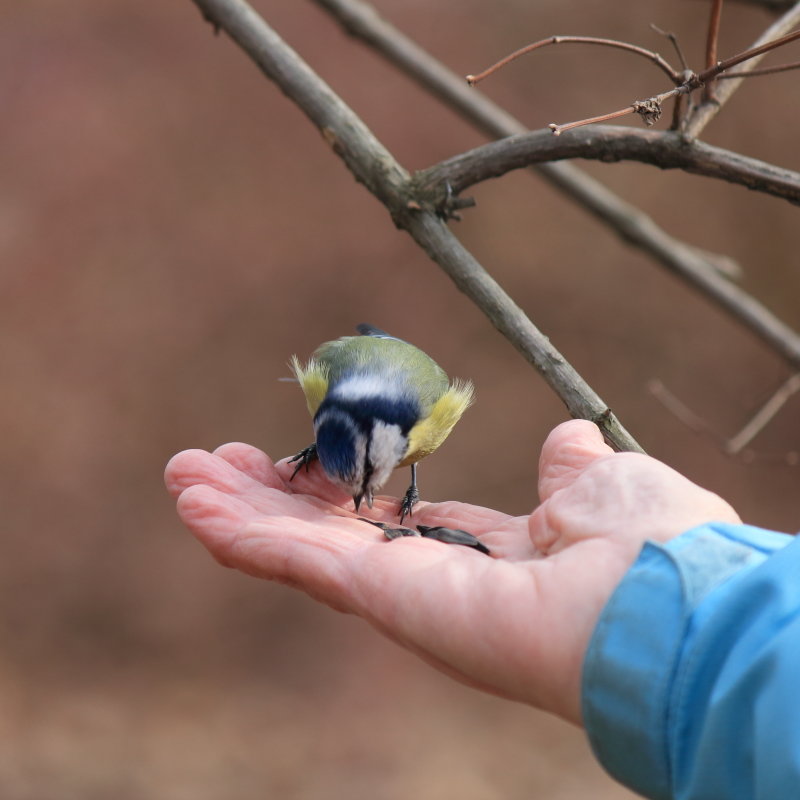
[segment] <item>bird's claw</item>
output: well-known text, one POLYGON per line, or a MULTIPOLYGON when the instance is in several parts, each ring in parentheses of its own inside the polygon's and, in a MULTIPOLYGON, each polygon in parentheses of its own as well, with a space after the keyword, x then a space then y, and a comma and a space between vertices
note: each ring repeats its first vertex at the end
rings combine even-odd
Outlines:
POLYGON ((314 443, 303 449, 287 462, 290 463, 299 462, 295 468, 289 480, 293 480, 297 473, 305 466, 307 472, 310 464, 318 458, 316 443, 314 443))
POLYGON ((401 526, 406 516, 411 516, 413 507, 419 500, 420 497, 419 492, 415 484, 412 484, 404 495, 400 505, 400 522, 401 526))

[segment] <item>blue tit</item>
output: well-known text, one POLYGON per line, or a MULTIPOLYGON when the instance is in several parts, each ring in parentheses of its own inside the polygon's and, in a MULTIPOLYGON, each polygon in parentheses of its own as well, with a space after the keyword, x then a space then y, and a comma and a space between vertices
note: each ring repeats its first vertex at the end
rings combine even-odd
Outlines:
POLYGON ((299 461, 292 478, 302 466, 318 459, 329 479, 353 496, 357 511, 362 501, 372 508, 374 494, 380 490, 396 467, 410 466, 412 482, 401 503, 399 511, 401 524, 419 498, 416 480, 416 463, 434 451, 442 444, 473 399, 472 383, 456 380, 451 382, 439 365, 418 348, 371 325, 362 324, 356 327, 360 336, 347 336, 321 345, 303 367, 295 355, 290 363, 305 396, 314 427, 315 443, 298 453, 291 461, 299 461))

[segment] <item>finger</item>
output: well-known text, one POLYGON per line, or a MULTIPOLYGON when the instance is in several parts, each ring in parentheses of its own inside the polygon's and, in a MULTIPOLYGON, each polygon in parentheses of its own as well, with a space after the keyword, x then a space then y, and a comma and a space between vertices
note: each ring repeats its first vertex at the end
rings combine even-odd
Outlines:
POLYGON ((437 503, 427 503, 419 512, 414 508, 413 515, 415 522, 433 526, 442 526, 462 529, 477 535, 490 531, 496 530, 512 519, 510 515, 488 508, 455 501, 448 501, 437 503))
POLYGON ((179 496, 177 502, 177 511, 182 522, 210 552, 218 562, 226 566, 234 566, 231 562, 231 544, 247 523, 259 515, 251 506, 244 502, 207 485, 198 484, 186 488, 179 496))
POLYGON ((286 503, 283 498, 288 498, 285 486, 282 481, 277 481, 277 489, 264 485, 238 469, 219 456, 200 450, 189 450, 179 453, 170 460, 165 470, 165 483, 172 496, 179 497, 188 488, 199 485, 209 486, 218 491, 236 498, 248 504, 256 510, 266 513, 273 513, 276 507, 286 503))
POLYGON ((346 506, 349 501, 352 508, 352 497, 346 492, 332 483, 327 477, 319 462, 313 462, 306 467, 304 466, 295 472, 297 463, 289 463, 289 459, 283 459, 275 464, 276 473, 284 482, 287 488, 294 492, 310 494, 338 506, 346 506))
POLYGON ((213 454, 224 459, 234 467, 260 483, 275 488, 284 488, 284 482, 276 470, 274 464, 267 454, 261 450, 245 443, 235 442, 224 444, 216 449, 213 454))
POLYGON ((594 424, 586 420, 571 420, 556 427, 548 436, 542 448, 539 463, 539 498, 542 503, 559 490, 571 484, 583 470, 599 458, 613 455, 613 450, 605 444, 599 428, 594 424))

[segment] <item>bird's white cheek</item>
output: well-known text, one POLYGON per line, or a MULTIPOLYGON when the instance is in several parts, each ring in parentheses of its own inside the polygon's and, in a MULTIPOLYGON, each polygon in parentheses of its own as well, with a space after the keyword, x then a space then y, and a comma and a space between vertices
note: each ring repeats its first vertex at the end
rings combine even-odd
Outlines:
POLYGON ((369 450, 369 460, 373 467, 373 472, 370 482, 371 486, 378 490, 385 484, 394 469, 403 457, 407 446, 407 440, 398 426, 377 421, 373 426, 369 450))

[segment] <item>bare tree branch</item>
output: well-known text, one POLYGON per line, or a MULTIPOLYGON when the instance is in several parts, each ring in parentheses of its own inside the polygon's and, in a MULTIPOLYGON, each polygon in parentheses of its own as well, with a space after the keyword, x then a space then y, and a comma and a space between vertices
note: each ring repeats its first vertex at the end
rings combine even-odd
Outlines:
POLYGON ((641 47, 622 41, 596 37, 565 35, 555 35, 522 47, 497 62, 477 75, 466 75, 466 81, 473 86, 514 60, 532 51, 549 45, 570 44, 588 44, 620 49, 630 52, 648 59, 661 69, 670 79, 675 84, 680 84, 682 75, 657 53, 641 47))
POLYGON ((568 137, 554 138, 545 130, 534 131, 483 145, 444 161, 419 173, 415 179, 421 187, 449 186, 453 193, 458 194, 474 184, 541 161, 580 158, 610 162, 632 160, 650 164, 663 169, 675 169, 726 181, 800 204, 800 173, 795 172, 697 141, 688 141, 678 133, 642 130, 629 127, 596 125, 590 128, 575 131, 568 137))
MULTIPOLYGON (((657 166, 668 166, 671 158, 676 157, 671 166, 679 166, 678 161, 685 158, 682 168, 724 178, 723 171, 738 172, 738 181, 748 186, 744 172, 751 171, 747 180, 758 181, 774 172, 775 190, 783 183, 783 190, 794 194, 793 202, 800 202, 800 175, 773 167, 699 142, 687 143, 678 134, 605 126, 598 126, 573 132, 569 137, 553 138, 547 131, 538 131, 491 143, 455 157, 416 174, 413 179, 432 206, 446 184, 456 193, 481 180, 504 173, 507 169, 523 166, 538 158, 585 157, 615 161, 623 151, 630 157, 641 148, 641 159, 652 162, 653 156, 661 150, 665 160, 657 166), (675 149, 670 156, 665 155, 674 145, 675 149), (694 166, 689 162, 698 159, 694 166)), ((777 352, 795 369, 800 369, 800 336, 752 297, 717 273, 706 269, 691 271, 684 266, 677 274, 742 323, 777 352)))
POLYGON ((444 270, 451 278, 487 315, 495 326, 537 369, 562 399, 573 416, 593 420, 600 426, 606 437, 617 449, 641 451, 640 447, 614 416, 606 405, 454 236, 434 212, 418 207, 410 193, 411 185, 407 173, 357 116, 266 23, 244 0, 193 0, 208 21, 218 29, 223 29, 309 118, 359 181, 384 203, 398 226, 407 231, 444 270))
MULTIPOLYGON (((767 456, 745 449, 753 440, 771 421, 800 388, 800 373, 792 373, 734 436, 727 438, 714 430, 706 419, 696 413, 657 379, 649 381, 647 387, 649 392, 674 416, 689 429, 710 439, 725 453, 732 456, 738 456, 750 462, 756 458, 774 461, 774 457, 767 456)), ((779 458, 782 462, 794 466, 798 464, 798 451, 788 451, 779 458)))
POLYGON ((795 373, 790 376, 756 413, 741 430, 726 443, 726 451, 731 454, 738 454, 763 430, 794 394, 800 390, 800 373, 795 373))
MULTIPOLYGON (((716 88, 716 98, 712 101, 703 103, 694 109, 685 128, 685 133, 692 137, 698 137, 708 124, 741 85, 741 79, 737 80, 727 80, 716 88)), ((750 49, 757 48, 780 38, 800 24, 800 2, 796 2, 757 39, 750 49)), ((748 59, 745 71, 755 68, 764 55, 748 59)))
MULTIPOLYGON (((646 125, 651 126, 660 119, 664 102, 672 97, 676 98, 676 109, 673 115, 673 128, 680 128, 686 137, 690 136, 680 124, 680 114, 677 107, 682 97, 702 87, 709 88, 730 67, 752 60, 756 60, 771 51, 800 38, 800 31, 796 31, 757 47, 752 48, 716 63, 698 74, 691 71, 684 73, 685 79, 678 85, 669 90, 640 101, 636 101, 622 109, 607 113, 602 115, 561 124, 552 123, 548 126, 552 133, 557 136, 568 130, 595 124, 635 113, 639 114, 646 125), (676 119, 679 124, 675 126, 676 119)), ((705 91, 704 106, 716 104, 716 93, 705 91)), ((785 65, 779 68, 772 68, 770 72, 782 71, 794 65, 785 65)), ((745 72, 735 76, 740 78, 745 72)))
POLYGON ((717 80, 732 79, 741 79, 771 75, 791 70, 800 69, 800 61, 797 61, 771 67, 760 68, 744 71, 740 71, 725 73, 717 76, 717 80))
MULTIPOLYGON (((469 88, 460 77, 380 16, 373 6, 361 0, 314 0, 338 20, 346 31, 374 49, 425 88, 490 136, 500 138, 527 132, 529 128, 477 90, 469 88)), ((741 272, 739 265, 726 256, 710 253, 683 243, 661 229, 648 215, 620 198, 600 182, 567 163, 542 163, 532 168, 540 175, 582 207, 611 228, 626 242, 644 251, 670 270, 690 274, 711 269, 728 274, 741 272)))

